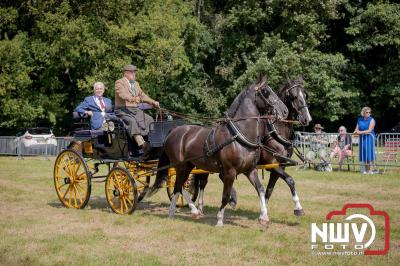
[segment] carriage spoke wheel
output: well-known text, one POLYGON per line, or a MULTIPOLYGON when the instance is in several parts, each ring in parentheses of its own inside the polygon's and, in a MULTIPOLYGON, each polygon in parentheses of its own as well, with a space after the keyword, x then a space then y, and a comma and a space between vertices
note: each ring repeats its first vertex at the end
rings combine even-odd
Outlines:
POLYGON ((86 163, 81 155, 73 149, 66 149, 58 155, 55 162, 53 176, 55 188, 58 196, 63 205, 68 208, 72 208, 81 209, 85 207, 89 200, 91 192, 91 184, 90 173, 86 163))
POLYGON ((105 185, 106 197, 109 205, 114 212, 120 214, 131 214, 136 208, 138 201, 138 194, 136 185, 134 180, 130 173, 126 169, 119 167, 114 167, 109 173, 106 179, 105 185))
MULTIPOLYGON (((195 186, 195 176, 194 174, 190 174, 187 180, 184 184, 183 189, 188 193, 191 198, 192 201, 195 202, 197 198, 198 194, 198 186, 195 186)), ((176 177, 176 175, 172 175, 168 177, 167 186, 167 191, 169 199, 172 200, 176 177)), ((181 193, 177 198, 176 202, 176 206, 180 208, 188 206, 188 204, 182 195, 181 193)))
POLYGON ((138 202, 139 202, 143 199, 146 194, 148 190, 151 179, 151 176, 146 175, 142 175, 149 169, 142 167, 138 167, 134 164, 136 163, 128 162, 124 162, 126 170, 127 168, 131 174, 131 175, 135 177, 135 182, 137 186, 138 198, 138 202))

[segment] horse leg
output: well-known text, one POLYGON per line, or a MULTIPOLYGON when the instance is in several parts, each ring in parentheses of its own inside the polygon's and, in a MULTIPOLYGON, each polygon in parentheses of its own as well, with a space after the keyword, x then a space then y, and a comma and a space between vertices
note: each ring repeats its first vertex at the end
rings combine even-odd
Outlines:
POLYGON ((191 199, 188 193, 183 188, 184 183, 186 182, 190 174, 194 167, 194 165, 190 163, 187 163, 183 174, 184 178, 183 180, 182 178, 182 182, 179 183, 180 191, 183 197, 184 197, 188 204, 191 210, 191 212, 192 218, 199 219, 201 215, 201 213, 197 208, 195 205, 195 204, 191 199))
POLYGON ((266 201, 266 205, 268 209, 268 203, 273 191, 274 187, 276 183, 279 178, 279 175, 272 169, 271 171, 270 178, 268 183, 265 197, 266 201))
POLYGON ((169 218, 173 218, 174 215, 176 211, 176 201, 179 195, 179 192, 176 192, 174 187, 174 193, 171 199, 171 201, 169 209, 169 218))
POLYGON ((291 191, 292 197, 292 199, 295 205, 294 210, 294 215, 298 216, 302 216, 305 215, 304 211, 300 203, 300 201, 295 188, 295 182, 291 176, 284 171, 284 169, 280 168, 276 168, 278 169, 274 169, 280 177, 282 177, 289 187, 291 191))
MULTIPOLYGON (((235 209, 237 204, 237 195, 236 191, 233 186, 230 194, 230 198, 228 204, 232 207, 230 208, 235 209)), ((223 183, 223 181, 222 174, 219 174, 219 177, 223 183)))
POLYGON ((208 175, 210 174, 200 174, 196 175, 197 180, 196 181, 196 186, 199 186, 198 206, 198 208, 202 216, 204 216, 204 194, 205 186, 207 185, 208 181, 208 175))
POLYGON ((274 170, 276 169, 271 169, 270 178, 268 183, 265 197, 266 201, 266 207, 268 210, 268 204, 276 183, 279 178, 280 177, 281 177, 279 173, 274 170))
POLYGON ((224 171, 225 174, 223 178, 224 185, 223 190, 221 205, 218 213, 217 214, 217 222, 216 226, 218 227, 222 227, 223 226, 224 212, 225 208, 228 203, 230 198, 230 194, 234 180, 235 180, 236 172, 234 169, 229 171, 224 171))
POLYGON ((189 163, 185 163, 187 164, 180 166, 176 168, 176 180, 173 194, 170 206, 169 212, 169 216, 171 219, 174 215, 176 210, 176 200, 180 192, 182 194, 185 199, 188 203, 191 210, 192 216, 196 217, 197 219, 199 216, 199 212, 190 198, 190 197, 184 189, 182 189, 184 184, 187 180, 191 171, 194 167, 195 166, 189 163))
POLYGON ((250 182, 256 190, 260 200, 260 213, 259 220, 260 224, 265 225, 267 225, 269 221, 266 204, 265 195, 265 191, 263 186, 258 177, 258 172, 257 168, 256 168, 251 171, 251 172, 247 174, 247 176, 250 182))

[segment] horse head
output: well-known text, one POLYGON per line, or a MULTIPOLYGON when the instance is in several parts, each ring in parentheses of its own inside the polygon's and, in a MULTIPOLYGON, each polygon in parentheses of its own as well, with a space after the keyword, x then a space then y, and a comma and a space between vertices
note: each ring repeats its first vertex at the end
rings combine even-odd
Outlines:
POLYGON ((280 90, 279 93, 280 97, 285 103, 289 108, 289 115, 295 113, 297 114, 297 118, 303 126, 307 126, 312 120, 308 107, 307 102, 307 95, 305 92, 303 85, 303 79, 304 78, 300 77, 294 80, 288 80, 285 84, 280 90))
POLYGON ((255 102, 257 107, 261 113, 267 112, 275 115, 282 119, 286 119, 288 115, 288 109, 286 106, 278 96, 271 88, 268 84, 265 76, 262 76, 259 80, 254 87, 255 93, 255 102))

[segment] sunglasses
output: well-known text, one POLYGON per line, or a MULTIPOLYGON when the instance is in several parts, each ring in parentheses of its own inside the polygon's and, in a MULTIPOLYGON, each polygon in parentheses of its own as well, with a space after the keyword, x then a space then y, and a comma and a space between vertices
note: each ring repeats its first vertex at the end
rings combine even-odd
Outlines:
POLYGON ((368 114, 372 113, 369 111, 364 112, 367 114, 370 113, 368 114))

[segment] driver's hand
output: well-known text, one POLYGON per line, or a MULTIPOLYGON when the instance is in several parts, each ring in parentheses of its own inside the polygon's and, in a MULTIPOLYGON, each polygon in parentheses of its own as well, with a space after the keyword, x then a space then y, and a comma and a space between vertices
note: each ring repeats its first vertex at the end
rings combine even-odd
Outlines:
POLYGON ((154 107, 159 108, 160 108, 160 105, 158 101, 154 101, 153 104, 154 107))

